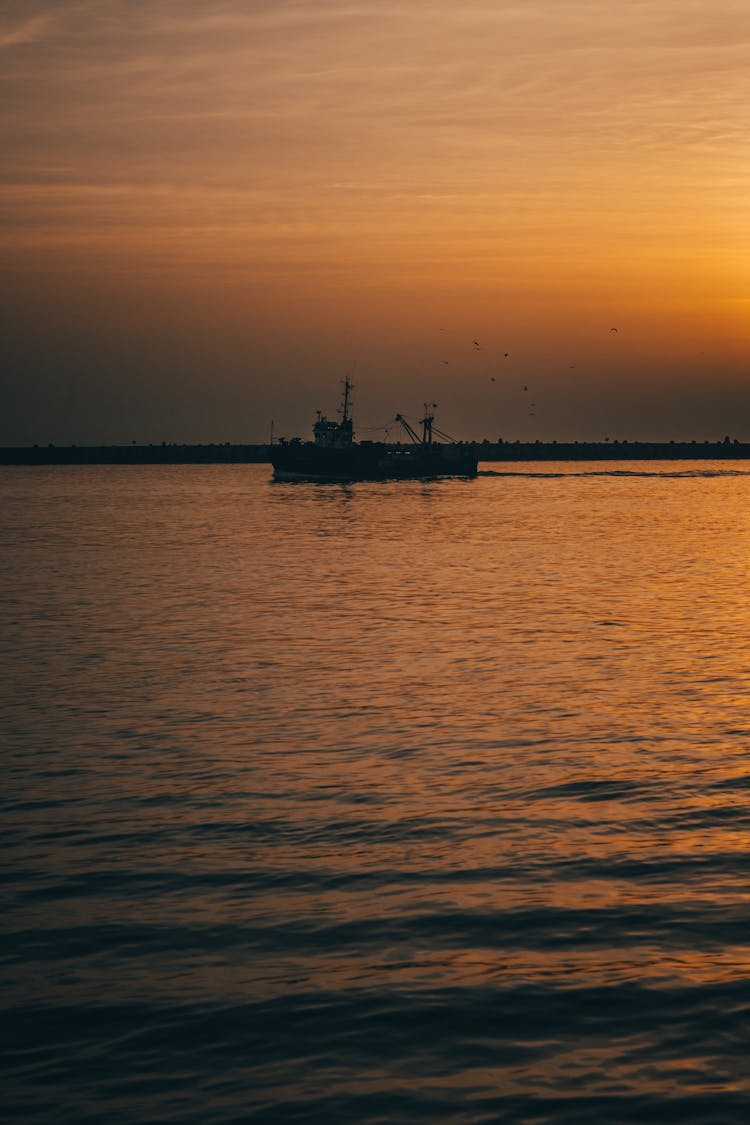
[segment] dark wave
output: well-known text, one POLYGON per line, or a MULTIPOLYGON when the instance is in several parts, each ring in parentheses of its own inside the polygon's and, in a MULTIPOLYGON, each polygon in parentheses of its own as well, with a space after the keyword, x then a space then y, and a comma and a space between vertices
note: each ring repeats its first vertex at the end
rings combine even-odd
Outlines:
POLYGON ((750 1012, 750 983, 730 987, 646 988, 635 982, 615 987, 575 987, 565 989, 491 987, 397 992, 376 989, 302 994, 265 1001, 209 1006, 108 1005, 20 1007, 10 1011, 3 1025, 3 1050, 14 1071, 14 1081, 6 1091, 6 1108, 19 1120, 40 1120, 52 1112, 56 1121, 130 1120, 363 1122, 438 1120, 442 1122, 546 1120, 567 1121, 740 1122, 750 1110, 747 1091, 717 1088, 718 1080, 745 1064, 745 1031, 750 1012), (684 1067, 686 1043, 702 1042, 703 1051, 684 1067), (555 1089, 554 1075, 565 1071, 569 1085, 564 1095, 555 1089))
POLYGON ((361 904, 358 919, 348 921, 313 907, 282 922, 266 919, 208 924, 187 924, 176 919, 163 922, 113 922, 90 925, 49 926, 44 929, 20 929, 4 937, 0 947, 6 964, 39 962, 50 965, 98 956, 125 958, 149 955, 200 956, 239 949, 267 953, 296 951, 314 956, 326 951, 375 951, 389 947, 448 949, 531 949, 608 947, 625 943, 630 949, 656 944, 663 949, 691 949, 743 945, 750 925, 750 904, 740 902, 717 913, 697 895, 690 903, 641 901, 588 908, 550 906, 427 910, 419 910, 403 901, 395 915, 382 915, 375 905, 361 904))

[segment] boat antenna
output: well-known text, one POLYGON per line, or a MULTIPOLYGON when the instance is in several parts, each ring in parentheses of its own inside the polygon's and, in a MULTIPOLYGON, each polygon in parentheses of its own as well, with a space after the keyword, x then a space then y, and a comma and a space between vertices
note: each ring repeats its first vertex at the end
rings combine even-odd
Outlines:
POLYGON ((340 410, 342 417, 342 424, 345 424, 349 419, 349 409, 351 397, 351 392, 354 388, 354 384, 352 383, 347 375, 343 380, 344 392, 343 402, 340 410))

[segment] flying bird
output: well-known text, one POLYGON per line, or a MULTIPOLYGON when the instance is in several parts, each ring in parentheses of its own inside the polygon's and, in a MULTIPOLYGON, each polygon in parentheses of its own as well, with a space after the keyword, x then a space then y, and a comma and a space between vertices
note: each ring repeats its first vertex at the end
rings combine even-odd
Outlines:
POLYGON ((479 350, 480 349, 480 345, 478 341, 474 340, 473 342, 473 346, 475 350, 479 350))
POLYGON ((610 332, 618 333, 618 329, 615 327, 611 327, 613 328, 610 328, 610 332))

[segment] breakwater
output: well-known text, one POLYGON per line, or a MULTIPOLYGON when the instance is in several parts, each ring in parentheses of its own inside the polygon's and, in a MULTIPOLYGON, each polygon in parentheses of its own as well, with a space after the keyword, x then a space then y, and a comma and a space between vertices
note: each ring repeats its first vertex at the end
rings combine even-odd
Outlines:
MULTIPOLYGON (((265 444, 163 444, 148 444, 77 446, 44 445, 0 447, 0 465, 173 464, 261 463, 269 461, 269 447, 265 444)), ((481 461, 620 460, 750 459, 750 443, 726 438, 721 441, 659 442, 625 441, 595 442, 488 442, 466 443, 474 445, 481 461)))
POLYGON ((57 445, 4 447, 0 448, 0 465, 41 465, 146 464, 201 464, 224 463, 254 463, 268 461, 268 446, 252 444, 175 444, 171 443, 153 444, 141 444, 133 443, 128 445, 64 446, 57 445))
POLYGON ((654 442, 632 441, 578 442, 523 442, 475 443, 480 461, 593 460, 629 460, 750 459, 750 442, 741 442, 736 439, 725 438, 720 441, 676 441, 654 442))

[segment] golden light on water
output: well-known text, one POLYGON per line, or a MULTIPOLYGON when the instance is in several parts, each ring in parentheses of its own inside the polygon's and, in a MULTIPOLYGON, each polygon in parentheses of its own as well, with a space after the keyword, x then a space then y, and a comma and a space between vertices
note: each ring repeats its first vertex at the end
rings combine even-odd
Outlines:
POLYGON ((747 1117, 748 907, 748 658, 750 519, 747 464, 739 461, 495 465, 472 480, 273 484, 268 465, 15 467, 1 477, 6 525, 1 559, 9 606, 4 679, 12 878, 8 883, 9 995, 21 1041, 11 1045, 10 1095, 39 1110, 86 1101, 101 1118, 173 1116, 175 1089, 191 1120, 251 1113, 291 1118, 382 1120, 385 1098, 402 1099, 392 1119, 466 1120, 468 1103, 497 1118, 593 1121, 634 1119, 744 1122, 747 1117))

